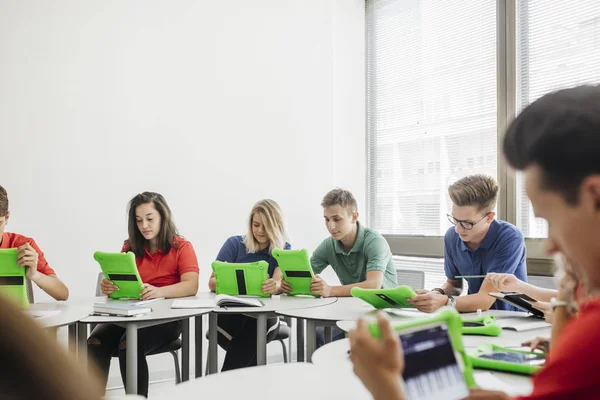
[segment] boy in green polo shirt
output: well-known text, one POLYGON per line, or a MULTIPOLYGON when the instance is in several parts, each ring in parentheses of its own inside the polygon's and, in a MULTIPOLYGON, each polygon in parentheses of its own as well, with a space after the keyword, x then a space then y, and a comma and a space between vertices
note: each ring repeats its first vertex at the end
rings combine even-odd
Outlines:
MULTIPOLYGON (((393 264, 391 251, 387 242, 378 232, 364 226, 358 222, 357 202, 351 192, 337 188, 326 194, 321 204, 324 211, 325 224, 331 236, 326 239, 314 250, 310 262, 315 275, 320 273, 330 264, 339 278, 343 286, 330 286, 318 275, 311 281, 311 291, 324 297, 349 297, 352 287, 374 288, 392 288, 397 286, 396 270, 393 264)), ((290 292, 289 284, 282 282, 282 290, 290 292)))

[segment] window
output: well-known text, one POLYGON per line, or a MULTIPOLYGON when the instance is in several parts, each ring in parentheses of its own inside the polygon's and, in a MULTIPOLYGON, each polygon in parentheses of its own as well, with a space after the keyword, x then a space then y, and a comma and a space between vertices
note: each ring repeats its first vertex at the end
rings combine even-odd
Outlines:
POLYGON ((442 236, 450 225, 445 216, 452 208, 446 188, 454 181, 473 172, 497 176, 496 35, 496 4, 492 1, 470 0, 441 1, 437 0, 374 0, 367 2, 367 142, 369 221, 371 226, 384 234, 431 236, 442 236))
MULTIPOLYGON (((544 94, 554 90, 586 83, 600 84, 600 2, 593 0, 578 0, 575 7, 572 2, 556 0, 544 0, 532 1, 522 0, 517 2, 517 107, 519 111, 544 94)), ((517 180, 517 224, 526 237, 538 238, 547 236, 547 226, 545 221, 535 218, 529 201, 524 190, 523 180, 520 176, 517 180)))
MULTIPOLYGON (((444 260, 440 258, 407 257, 403 256, 394 256, 393 259, 394 266, 398 269, 409 270, 416 270, 424 272, 424 283, 423 287, 413 287, 414 290, 424 288, 428 289, 441 287, 446 282, 447 278, 444 271, 444 260)), ((468 282, 463 279, 463 294, 468 293, 468 282)), ((403 282, 399 282, 399 284, 403 284, 403 282)))

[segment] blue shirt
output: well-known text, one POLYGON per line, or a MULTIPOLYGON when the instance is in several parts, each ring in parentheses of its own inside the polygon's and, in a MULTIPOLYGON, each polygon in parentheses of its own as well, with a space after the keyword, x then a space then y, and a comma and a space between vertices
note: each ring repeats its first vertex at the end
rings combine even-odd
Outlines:
MULTIPOLYGON (((269 264, 268 273, 271 278, 272 277, 275 269, 278 265, 276 260, 271 254, 268 248, 262 251, 255 253, 248 253, 242 236, 232 236, 225 241, 216 258, 217 261, 235 263, 248 263, 261 261, 265 261, 269 264)), ((283 250, 287 250, 291 249, 291 245, 286 242, 283 250)))
MULTIPOLYGON (((444 267, 446 276, 453 281, 457 275, 483 275, 490 272, 514 274, 518 279, 526 282, 527 277, 526 260, 526 250, 522 233, 513 225, 507 222, 494 220, 491 224, 488 232, 479 247, 475 250, 469 249, 452 226, 447 232, 444 239, 444 267)), ((468 283, 468 294, 478 293, 483 282, 483 278, 466 279, 468 283)), ((501 310, 521 311, 497 299, 491 308, 501 310)))

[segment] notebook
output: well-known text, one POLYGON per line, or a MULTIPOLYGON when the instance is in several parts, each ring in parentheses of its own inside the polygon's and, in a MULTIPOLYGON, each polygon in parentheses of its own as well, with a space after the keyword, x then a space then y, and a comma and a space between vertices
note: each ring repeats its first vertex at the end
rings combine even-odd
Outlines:
POLYGON ((546 328, 550 328, 552 325, 537 317, 533 316, 523 316, 525 317, 501 318, 496 320, 497 324, 504 329, 517 331, 517 332, 530 330, 546 328))
POLYGON ((93 314, 116 316, 132 316, 144 314, 152 312, 152 308, 148 307, 137 306, 133 304, 129 303, 114 302, 110 302, 100 303, 95 303, 93 307, 93 314))
POLYGON ((220 294, 215 297, 215 302, 218 307, 263 307, 264 303, 257 298, 234 296, 220 294))
POLYGON ((192 309, 211 308, 216 308, 216 303, 215 299, 178 299, 174 300, 171 306, 172 309, 192 309))

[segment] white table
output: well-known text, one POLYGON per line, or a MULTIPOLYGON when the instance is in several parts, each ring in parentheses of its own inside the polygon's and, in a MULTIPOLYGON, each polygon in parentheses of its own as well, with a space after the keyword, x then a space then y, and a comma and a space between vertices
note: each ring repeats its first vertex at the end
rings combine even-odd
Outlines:
MULTIPOLYGON (((325 345, 316 350, 312 357, 312 361, 316 366, 324 368, 329 371, 343 371, 352 372, 352 364, 350 360, 348 352, 350 348, 348 339, 343 339, 325 345)), ((504 373, 495 371, 490 373, 502 382, 506 386, 505 391, 510 387, 512 395, 525 395, 531 393, 532 385, 530 377, 523 375, 504 373)), ((490 372, 477 370, 474 374, 475 380, 483 389, 497 390, 502 388, 486 386, 486 382, 483 380, 486 374, 489 376, 490 372)))
POLYGON ((284 365, 278 364, 253 367, 229 371, 218 374, 211 375, 172 387, 160 387, 153 391, 152 399, 161 400, 195 400, 206 397, 222 399, 248 400, 274 398, 280 397, 286 400, 322 400, 341 399, 366 400, 372 398, 359 380, 347 371, 330 370, 306 363, 289 363, 284 365))
POLYGON ((29 314, 48 312, 57 312, 56 314, 45 316, 33 317, 36 322, 43 328, 52 332, 56 336, 56 331, 59 327, 68 326, 68 346, 69 350, 72 354, 76 354, 80 362, 85 363, 87 351, 86 345, 87 333, 85 329, 85 325, 80 323, 79 321, 89 316, 92 309, 93 298, 87 298, 85 299, 73 299, 66 302, 61 302, 39 303, 31 304, 28 310, 29 314))
POLYGON ((297 318, 299 321, 306 320, 306 346, 307 360, 311 361, 312 355, 316 349, 316 327, 320 325, 326 326, 326 341, 328 341, 331 332, 329 327, 334 326, 337 321, 344 320, 350 320, 355 321, 362 316, 367 315, 375 318, 376 310, 370 305, 359 299, 352 297, 346 297, 342 298, 338 298, 336 302, 322 307, 304 309, 278 310, 276 314, 297 318))
POLYGON ((328 298, 314 298, 310 296, 292 296, 282 295, 269 298, 260 298, 265 307, 245 307, 223 308, 216 308, 209 314, 209 349, 208 353, 209 361, 209 373, 216 373, 218 368, 217 349, 217 318, 218 314, 243 314, 257 319, 257 365, 266 365, 266 345, 267 319, 276 315, 283 311, 303 309, 312 309, 319 308, 335 303, 338 299, 334 297, 328 298))
MULTIPOLYGON (((182 320, 182 380, 189 380, 189 318, 195 317, 196 329, 196 357, 196 375, 201 374, 202 368, 202 334, 202 321, 201 316, 210 312, 211 308, 199 309, 171 309, 171 304, 174 299, 166 299, 147 304, 154 310, 150 313, 132 317, 96 316, 89 316, 79 321, 84 324, 94 324, 109 323, 118 325, 126 328, 127 354, 126 377, 126 393, 131 394, 137 394, 137 384, 138 376, 137 365, 138 329, 175 321, 182 320)), ((211 297, 207 294, 198 294, 198 298, 211 297)), ((103 301, 106 297, 98 297, 96 301, 103 301)))
MULTIPOLYGON (((463 335, 463 343, 465 347, 470 348, 477 347, 483 344, 490 343, 505 347, 521 347, 521 343, 527 340, 540 336, 549 338, 551 333, 551 327, 523 331, 519 332, 507 329, 503 329, 502 333, 496 337, 477 335, 463 335)), ((513 311, 494 310, 490 310, 482 313, 483 316, 488 315, 493 315, 497 321, 507 318, 526 317, 525 313, 513 311)), ((407 317, 401 317, 390 313, 390 318, 392 322, 397 322, 404 321, 411 318, 410 316, 412 312, 416 316, 427 316, 427 314, 407 310, 402 313, 407 315, 407 317)), ((337 326, 344 331, 347 332, 356 326, 356 319, 337 322, 337 326)), ((477 313, 465 313, 460 316, 466 318, 473 318, 477 317, 477 313)), ((367 320, 375 320, 375 313, 372 312, 364 315, 367 320)))

